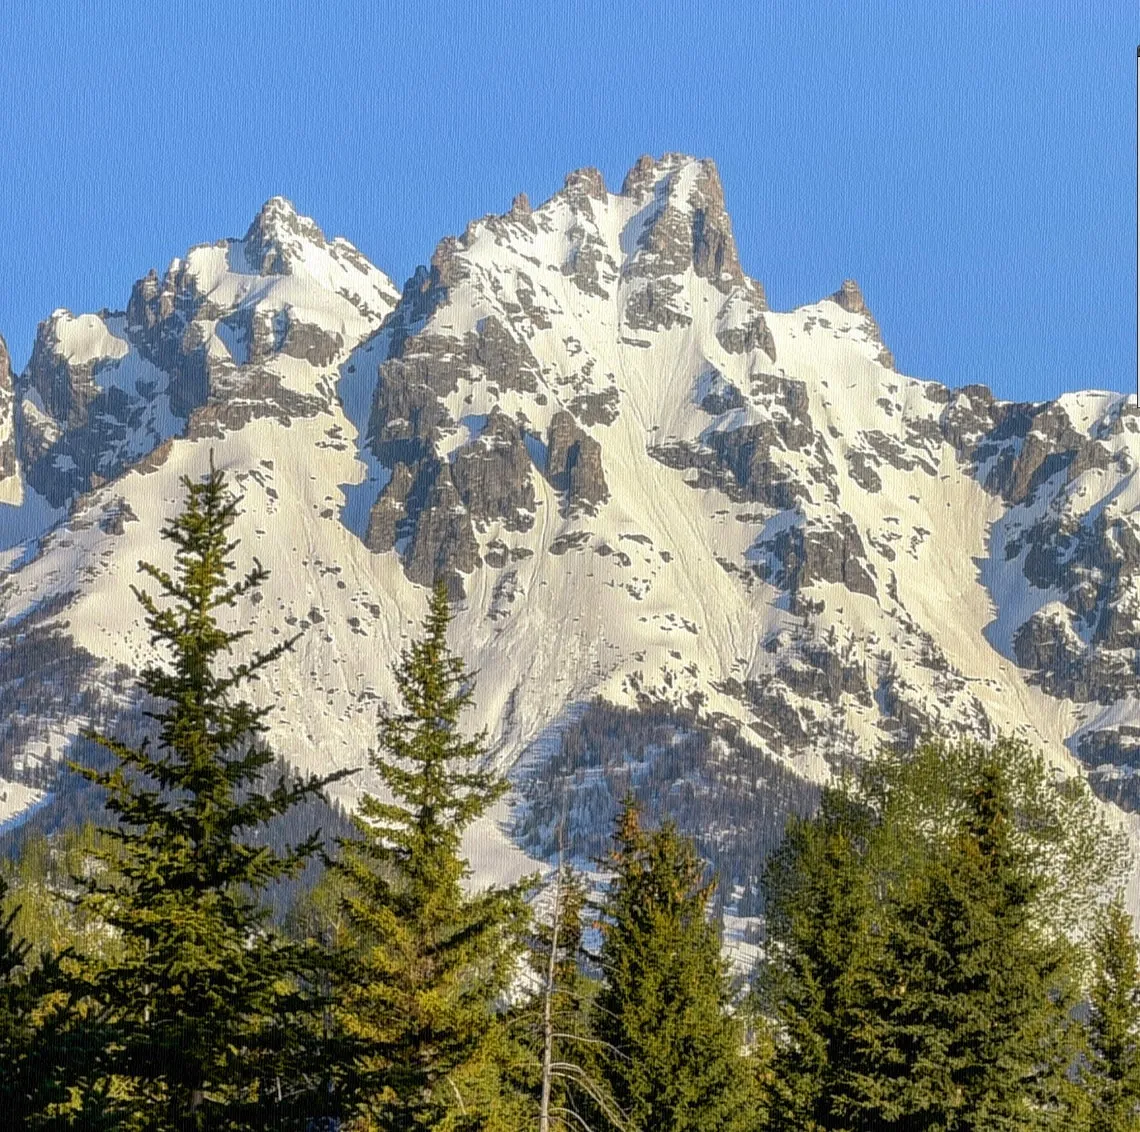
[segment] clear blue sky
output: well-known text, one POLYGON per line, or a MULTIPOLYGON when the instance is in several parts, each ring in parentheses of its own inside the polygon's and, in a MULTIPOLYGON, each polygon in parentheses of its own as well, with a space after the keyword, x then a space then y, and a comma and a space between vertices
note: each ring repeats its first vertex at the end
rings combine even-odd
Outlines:
POLYGON ((639 154, 679 150, 717 160, 746 270, 763 281, 777 310, 820 298, 850 275, 859 280, 903 371, 957 385, 982 380, 1004 397, 1040 399, 1074 387, 1132 389, 1135 371, 1135 53, 1140 27, 1135 0, 974 0, 854 2, 791 0, 431 2, 127 3, 0 0, 0 322, 18 367, 26 363, 37 322, 59 305, 76 311, 125 306, 132 280, 197 243, 242 233, 263 199, 282 192, 332 234, 346 235, 400 284, 443 235, 461 232, 469 218, 505 210, 520 189, 537 202, 559 188, 568 169, 595 164, 613 189, 639 154))

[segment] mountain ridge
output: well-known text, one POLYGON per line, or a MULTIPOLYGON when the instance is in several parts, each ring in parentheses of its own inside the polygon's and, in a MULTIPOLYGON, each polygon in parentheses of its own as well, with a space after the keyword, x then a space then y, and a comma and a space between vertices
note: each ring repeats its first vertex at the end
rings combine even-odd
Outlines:
POLYGON ((701 831, 733 885, 754 881, 757 845, 824 780, 883 741, 911 743, 927 728, 986 739, 1008 730, 1038 745, 1067 774, 1082 770, 1132 825, 1140 754, 1140 484, 1140 415, 1123 395, 1088 390, 1043 403, 1002 402, 980 385, 958 389, 901 375, 857 284, 846 279, 832 295, 790 311, 771 311, 762 284, 743 272, 715 164, 670 153, 637 161, 615 195, 595 169, 577 170, 538 207, 523 197, 441 242, 400 291, 344 239, 331 240, 282 198, 269 199, 242 238, 201 245, 135 284, 125 311, 45 319, 25 372, 0 382, 0 531, 4 537, 0 648, 17 650, 38 633, 51 664, 34 664, 18 682, 0 669, 0 706, 10 706, 1 778, 11 785, 10 820, 51 783, 47 768, 74 742, 76 697, 59 683, 60 656, 107 714, 132 713, 127 675, 147 654, 126 582, 137 559, 164 560, 156 532, 179 499, 179 475, 201 475, 209 450, 244 493, 241 550, 271 566, 265 602, 249 616, 255 635, 290 617, 306 636, 264 692, 280 703, 270 738, 297 765, 325 769, 358 761, 373 742, 374 705, 392 694, 386 666, 417 625, 428 583, 444 576, 458 605, 453 643, 480 675, 476 725, 487 725, 498 765, 513 772, 517 799, 480 832, 481 876, 543 849, 544 800, 565 787, 584 836, 602 825, 623 782, 721 826, 701 831))

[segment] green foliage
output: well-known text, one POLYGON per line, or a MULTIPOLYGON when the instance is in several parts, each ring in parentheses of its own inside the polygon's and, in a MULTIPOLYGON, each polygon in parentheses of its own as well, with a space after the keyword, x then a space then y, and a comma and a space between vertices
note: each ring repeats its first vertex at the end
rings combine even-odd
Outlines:
POLYGON ((24 840, 19 857, 1 862, 0 870, 7 880, 13 900, 18 901, 14 910, 13 931, 30 946, 31 954, 73 952, 80 954, 99 952, 105 959, 117 955, 120 941, 91 910, 77 906, 74 898, 81 891, 74 878, 90 875, 96 869, 115 868, 109 859, 113 847, 95 824, 88 822, 81 826, 65 829, 50 837, 38 832, 24 840))
POLYGON ((1078 997, 1074 948, 1064 939, 1043 934, 1033 920, 1046 880, 1034 870, 1013 832, 1013 807, 1000 763, 984 766, 948 846, 895 896, 883 967, 872 1006, 883 1026, 874 1047, 864 1051, 862 1111, 902 1122, 920 1114, 927 1127, 999 1132, 1055 1128, 1064 1109, 1065 1075, 1077 1052, 1075 1025, 1069 1017, 1078 997))
POLYGON ((1091 1100, 1092 1116, 1089 1132, 1138 1132, 1140 1128, 1140 959, 1130 917, 1119 905, 1111 905, 1103 913, 1094 935, 1094 970, 1090 998, 1090 1015, 1088 1025, 1088 1059, 1082 1077, 1091 1100))
POLYGON ((773 1057, 772 1121, 775 1128, 840 1131, 853 1125, 844 1115, 863 1032, 870 989, 882 962, 883 934, 875 919, 876 891, 870 858, 875 821, 870 810, 842 789, 825 791, 818 816, 791 822, 784 844, 771 861, 765 877, 769 950, 760 983, 763 1004, 772 1012, 781 1038, 773 1057))
POLYGON ((895 872, 931 849, 939 850, 968 817, 974 792, 989 766, 998 766, 1010 810, 1008 836, 1034 886, 1031 917, 1047 935, 1078 935, 1105 894, 1117 890, 1130 863, 1126 836, 1110 828, 1099 804, 1084 779, 1049 769, 1042 756, 1022 741, 1005 737, 988 746, 971 740, 949 743, 931 739, 912 752, 885 750, 866 766, 854 791, 874 808, 893 835, 889 847, 895 855, 895 872))
POLYGON ((776 1024, 772 1126, 777 1129, 996 1130, 1071 1127, 1082 1105, 1068 1073, 1080 1049, 1072 1012, 1078 996, 1081 963, 1066 933, 1122 875, 1124 845, 1108 828, 1083 784, 1058 782, 1024 745, 1003 740, 993 746, 927 744, 911 755, 883 754, 854 782, 827 791, 817 818, 793 822, 764 879, 769 911, 767 957, 759 978, 760 1000, 776 1024))
POLYGON ((274 757, 263 741, 267 709, 256 708, 236 694, 293 645, 295 638, 228 668, 224 657, 247 632, 226 629, 218 618, 255 590, 268 575, 258 563, 235 582, 228 534, 238 510, 221 472, 212 469, 201 483, 184 480, 189 495, 183 510, 161 532, 175 546, 173 573, 144 562, 139 567, 158 587, 161 598, 135 587, 153 641, 170 659, 144 667, 139 680, 158 734, 133 746, 98 733, 89 736, 116 757, 112 770, 74 767, 107 792, 106 807, 117 822, 105 831, 112 847, 93 851, 108 867, 77 879, 84 891, 77 905, 105 925, 121 945, 118 955, 91 957, 85 971, 87 997, 97 1008, 84 1026, 94 1053, 82 1080, 85 1111, 124 1129, 143 1121, 147 1129, 252 1128, 272 1123, 275 1097, 269 1086, 288 1062, 295 1018, 309 1008, 296 989, 311 960, 301 948, 269 934, 256 896, 273 883, 297 873, 320 846, 317 834, 279 853, 256 841, 260 830, 343 775, 282 779, 264 794, 257 789, 274 757))
POLYGON ((636 804, 628 797, 618 818, 609 865, 614 874, 605 900, 601 959, 605 979, 594 1006, 593 1030, 607 1054, 601 1062, 611 1093, 633 1129, 666 1129, 670 1132, 744 1132, 754 1118, 753 1076, 743 1055, 744 1032, 740 1020, 729 1013, 731 994, 717 926, 707 916, 713 885, 705 879, 706 868, 690 843, 669 823, 650 833, 642 828, 636 804))
POLYGON ((524 885, 466 895, 462 885, 471 870, 461 855, 462 832, 506 790, 506 783, 478 767, 485 754, 485 735, 463 736, 458 724, 473 695, 462 660, 448 651, 445 634, 451 616, 445 587, 435 587, 421 639, 404 651, 393 673, 403 710, 380 715, 379 736, 382 754, 372 758, 390 800, 364 794, 355 820, 359 836, 342 842, 342 857, 335 867, 348 891, 344 904, 352 939, 350 960, 340 964, 339 1024, 359 1048, 354 1068, 363 1127, 371 1129, 470 1129, 502 1127, 515 1103, 503 1085, 501 1062, 510 1049, 494 1008, 517 967, 525 919, 524 885))

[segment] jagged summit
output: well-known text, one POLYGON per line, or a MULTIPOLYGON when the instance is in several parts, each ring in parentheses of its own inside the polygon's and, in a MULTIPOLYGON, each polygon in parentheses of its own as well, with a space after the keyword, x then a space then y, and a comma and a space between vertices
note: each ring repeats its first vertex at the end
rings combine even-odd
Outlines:
POLYGON ((849 314, 861 315, 867 340, 876 344, 880 347, 877 357, 884 369, 891 370, 895 368, 894 356, 884 343, 879 326, 867 305, 859 285, 854 279, 849 278, 844 280, 840 288, 829 297, 831 301, 837 304, 849 314))
MULTIPOLYGON (((59 308, 40 324, 29 363, 16 380, 16 401, 6 409, 13 416, 24 483, 35 492, 27 506, 49 505, 44 520, 180 434, 203 435, 265 415, 282 419, 322 410, 333 393, 311 374, 330 373, 339 357, 377 329, 398 298, 392 282, 344 239, 328 241, 314 221, 300 215, 284 197, 273 197, 261 208, 244 238, 199 245, 173 259, 163 275, 152 269, 134 283, 125 311, 79 314, 59 308), (299 359, 312 368, 302 374, 295 369, 299 359)), ((0 543, 22 535, 24 524, 12 520, 0 543)), ((5 465, 0 440, 0 478, 5 465)))
POLYGON ((243 239, 247 261, 258 274, 289 274, 296 264, 304 262, 307 246, 323 249, 327 247, 325 235, 315 221, 299 214, 292 203, 282 196, 275 196, 267 200, 251 223, 243 239))
POLYGON ((850 278, 843 281, 841 286, 831 297, 833 301, 850 313, 860 314, 868 311, 861 291, 857 282, 850 278))

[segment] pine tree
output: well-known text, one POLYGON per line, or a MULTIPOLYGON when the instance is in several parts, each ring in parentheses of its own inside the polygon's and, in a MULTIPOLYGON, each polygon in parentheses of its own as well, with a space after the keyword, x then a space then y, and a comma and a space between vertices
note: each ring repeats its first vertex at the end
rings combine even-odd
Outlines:
POLYGON ((355 972, 340 988, 340 1024, 361 1049, 353 1071, 359 1091, 360 1127, 377 1130, 493 1128, 512 1102, 500 1086, 498 1061, 506 1038, 496 1016, 496 1000, 507 990, 519 958, 526 913, 524 890, 532 882, 465 895, 462 883, 471 871, 460 850, 463 831, 506 791, 506 782, 479 767, 486 754, 484 733, 465 738, 459 727, 461 713, 472 703, 472 684, 461 659, 448 651, 445 635, 451 615, 445 586, 434 588, 422 637, 403 652, 393 673, 403 710, 382 714, 378 725, 381 753, 371 758, 391 800, 364 794, 355 819, 359 836, 341 842, 342 858, 336 866, 348 889, 345 907, 356 950, 344 967, 355 972))
POLYGON ((605 900, 601 957, 604 981, 594 1007, 593 1031, 603 1044, 603 1065, 610 1090, 631 1128, 681 1132, 742 1132, 752 1121, 753 1078, 743 1054, 743 1027, 730 1012, 731 996, 718 928, 707 915, 713 889, 691 843, 669 822, 651 833, 643 829, 635 802, 627 797, 619 816, 608 863, 614 875, 605 900))
POLYGON ((234 581, 230 532, 239 506, 212 462, 204 481, 183 480, 188 495, 183 509, 160 533, 175 547, 173 572, 143 561, 139 567, 159 588, 160 598, 135 586, 153 641, 167 657, 142 669, 139 680, 158 734, 134 747, 97 733, 89 735, 117 759, 111 771, 73 767, 108 792, 106 807, 118 822, 106 831, 114 846, 100 855, 115 866, 86 878, 80 904, 114 931, 123 954, 89 970, 89 994, 113 1026, 96 1068, 110 1088, 88 1093, 87 1104, 115 1127, 189 1130, 263 1127, 274 1122, 275 1089, 293 1029, 292 1017, 305 1009, 296 987, 309 962, 303 950, 268 933, 256 895, 274 882, 297 873, 320 846, 319 834, 280 853, 255 842, 269 820, 290 810, 348 772, 281 780, 265 793, 263 779, 274 758, 263 739, 267 712, 236 695, 293 645, 295 637, 228 668, 224 657, 249 632, 224 628, 218 617, 252 593, 268 576, 259 563, 234 581))
POLYGON ((1140 960, 1130 918, 1120 905, 1111 905, 1105 911, 1094 935, 1094 968, 1088 1025, 1088 1063, 1082 1077, 1091 1101, 1092 1116, 1090 1132, 1140 1132, 1140 960))

